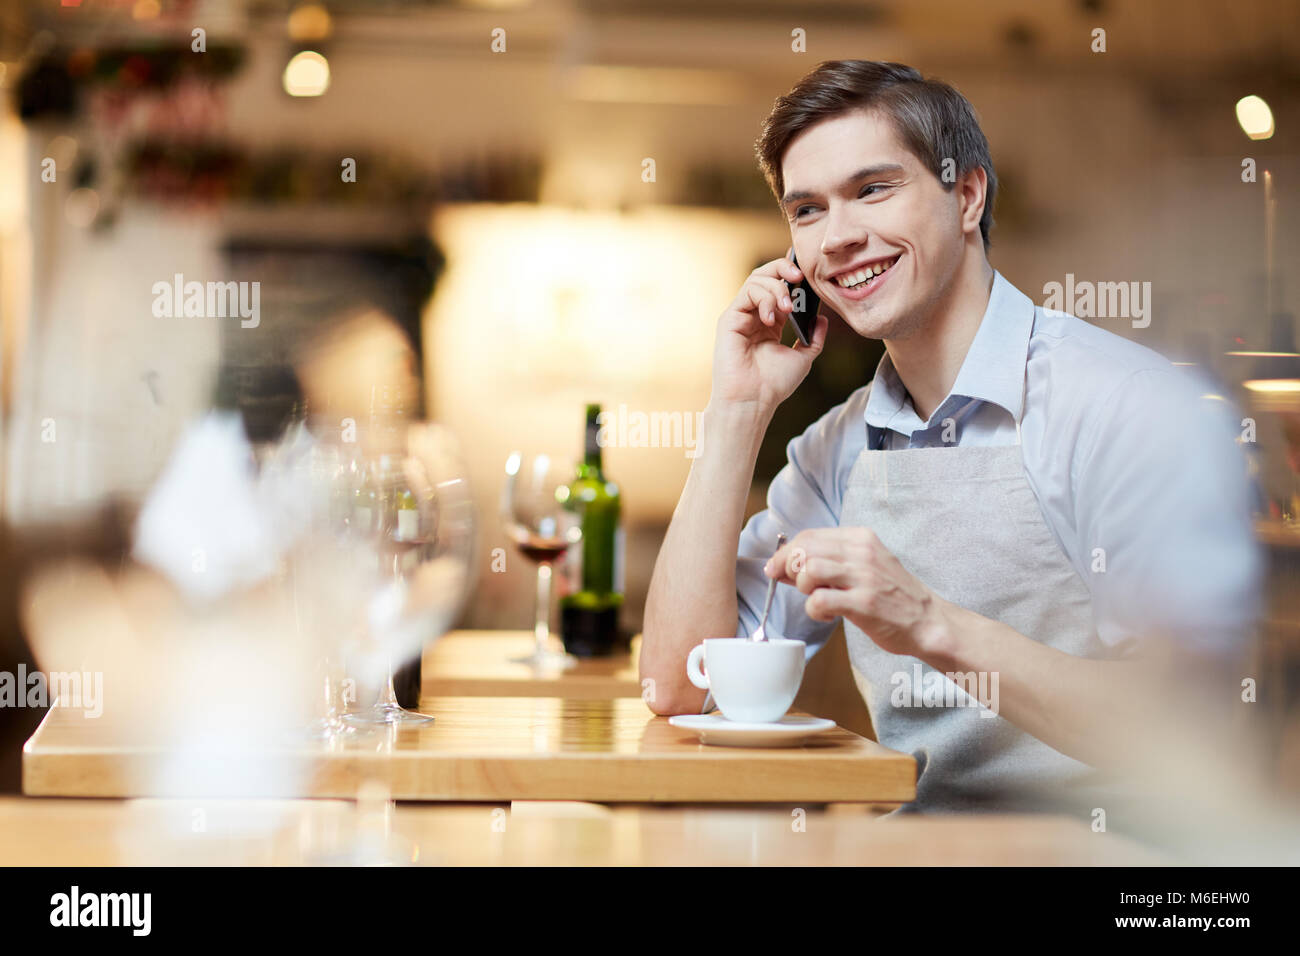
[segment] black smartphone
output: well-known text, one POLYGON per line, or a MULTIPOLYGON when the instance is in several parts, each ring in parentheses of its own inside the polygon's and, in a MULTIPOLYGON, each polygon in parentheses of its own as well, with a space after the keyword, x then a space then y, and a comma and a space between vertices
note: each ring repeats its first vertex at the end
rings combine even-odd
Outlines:
MULTIPOLYGON (((791 320, 800 343, 809 346, 813 337, 821 301, 806 276, 795 287, 786 282, 794 308, 791 315, 791 320)), ((789 257, 794 264, 798 265, 792 249, 789 257)))

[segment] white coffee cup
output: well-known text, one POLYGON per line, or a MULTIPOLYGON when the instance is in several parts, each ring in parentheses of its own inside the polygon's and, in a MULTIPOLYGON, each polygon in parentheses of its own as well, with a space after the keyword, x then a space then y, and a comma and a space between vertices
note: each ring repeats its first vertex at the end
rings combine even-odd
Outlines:
POLYGON ((769 723, 779 721, 790 708, 800 687, 805 664, 805 642, 778 638, 755 642, 746 638, 718 638, 706 640, 692 649, 687 660, 687 676, 696 687, 709 690, 726 719, 739 722, 769 723))

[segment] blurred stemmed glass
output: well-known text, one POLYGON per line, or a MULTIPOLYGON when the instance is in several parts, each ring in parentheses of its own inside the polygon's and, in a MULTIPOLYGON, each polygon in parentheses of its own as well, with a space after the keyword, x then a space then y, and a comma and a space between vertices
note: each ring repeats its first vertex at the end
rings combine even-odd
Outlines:
POLYGON ((357 506, 351 512, 349 532, 358 576, 370 583, 364 628, 369 658, 383 663, 383 681, 378 699, 372 706, 345 716, 350 723, 368 725, 427 722, 434 718, 402 708, 397 699, 393 682, 393 662, 414 656, 451 626, 470 591, 475 545, 474 507, 459 446, 448 429, 432 422, 398 422, 373 435, 364 480, 359 488, 350 482, 357 506))
POLYGON ((346 487, 359 454, 357 446, 344 440, 320 418, 292 423, 275 446, 261 450, 256 490, 268 518, 267 531, 272 540, 295 541, 285 561, 288 591, 299 639, 309 643, 317 718, 306 731, 312 738, 328 740, 354 732, 343 720, 343 672, 341 658, 348 628, 340 625, 363 604, 366 594, 356 571, 345 511, 341 510, 350 500, 346 487))
POLYGON ((565 555, 567 549, 581 540, 581 529, 576 513, 567 507, 571 469, 560 465, 563 460, 549 454, 514 451, 507 458, 500 510, 506 533, 522 554, 537 564, 537 591, 534 623, 535 649, 531 655, 511 660, 541 669, 566 669, 576 664, 576 659, 567 654, 553 651, 548 647, 553 564, 565 555))

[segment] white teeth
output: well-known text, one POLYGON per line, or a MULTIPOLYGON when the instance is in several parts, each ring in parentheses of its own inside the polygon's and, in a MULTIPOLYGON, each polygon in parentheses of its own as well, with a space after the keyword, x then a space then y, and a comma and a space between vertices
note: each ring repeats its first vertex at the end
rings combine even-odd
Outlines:
POLYGON ((890 268, 898 260, 894 259, 884 263, 877 263, 852 273, 843 274, 835 278, 840 287, 849 288, 859 285, 868 280, 882 274, 890 268))

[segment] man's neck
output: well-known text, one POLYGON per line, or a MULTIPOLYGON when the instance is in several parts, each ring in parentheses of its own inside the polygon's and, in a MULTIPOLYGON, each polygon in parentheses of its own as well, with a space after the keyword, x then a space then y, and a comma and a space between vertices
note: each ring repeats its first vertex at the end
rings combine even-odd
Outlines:
POLYGON ((884 342, 894 368, 911 398, 914 410, 922 421, 927 421, 951 390, 986 310, 991 293, 994 271, 984 256, 967 256, 967 262, 952 285, 945 299, 938 303, 929 322, 915 333, 903 339, 888 339, 884 342))

